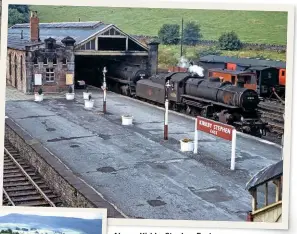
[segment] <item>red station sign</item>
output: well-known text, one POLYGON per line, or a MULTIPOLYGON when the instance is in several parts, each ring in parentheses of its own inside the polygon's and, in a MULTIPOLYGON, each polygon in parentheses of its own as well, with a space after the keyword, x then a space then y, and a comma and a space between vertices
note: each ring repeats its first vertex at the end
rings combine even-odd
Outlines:
POLYGON ((235 128, 232 126, 228 125, 211 120, 198 116, 197 117, 197 127, 196 125, 197 130, 205 132, 209 134, 214 135, 218 137, 222 138, 226 140, 232 141, 232 130, 235 128))

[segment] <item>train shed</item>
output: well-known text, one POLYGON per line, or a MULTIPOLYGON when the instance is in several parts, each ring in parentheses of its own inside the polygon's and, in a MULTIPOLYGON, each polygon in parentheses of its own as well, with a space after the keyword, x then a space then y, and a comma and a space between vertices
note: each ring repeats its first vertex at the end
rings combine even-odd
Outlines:
POLYGON ((71 22, 49 23, 39 23, 39 19, 36 12, 31 12, 30 23, 22 24, 16 24, 8 29, 7 83, 26 93, 31 93, 42 84, 44 92, 58 92, 66 89, 71 80, 84 80, 89 84, 97 86, 101 84, 102 71, 104 66, 108 67, 111 63, 124 61, 135 64, 140 67, 147 70, 151 73, 155 73, 157 68, 158 47, 158 43, 143 44, 138 40, 124 32, 115 25, 104 23, 100 21, 90 22, 71 22), (36 74, 39 80, 36 80, 36 74))

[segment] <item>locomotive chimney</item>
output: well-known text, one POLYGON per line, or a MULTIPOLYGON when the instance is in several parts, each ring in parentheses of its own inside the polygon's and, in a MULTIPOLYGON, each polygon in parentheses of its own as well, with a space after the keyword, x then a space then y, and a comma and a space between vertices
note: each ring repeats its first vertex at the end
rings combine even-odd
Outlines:
POLYGON ((40 41, 39 34, 39 19, 37 15, 37 11, 33 11, 31 12, 30 23, 30 38, 32 42, 40 41))
POLYGON ((153 75, 157 74, 158 64, 158 47, 159 43, 157 42, 150 42, 148 45, 148 68, 150 75, 153 75))

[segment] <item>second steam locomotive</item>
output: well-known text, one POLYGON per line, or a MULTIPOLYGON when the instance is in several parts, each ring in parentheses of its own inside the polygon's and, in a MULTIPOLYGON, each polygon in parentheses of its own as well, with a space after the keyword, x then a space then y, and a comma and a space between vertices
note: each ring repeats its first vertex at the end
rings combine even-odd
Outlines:
POLYGON ((172 87, 168 91, 169 107, 175 111, 184 112, 195 116, 198 115, 231 125, 235 126, 237 130, 246 133, 260 137, 266 134, 267 123, 262 122, 260 114, 257 111, 257 107, 260 100, 256 91, 242 87, 235 86, 230 82, 221 82, 220 78, 213 77, 206 79, 197 75, 186 72, 179 72, 163 73, 150 77, 145 76, 134 78, 137 72, 133 72, 133 79, 127 79, 125 83, 131 83, 134 92, 128 92, 131 96, 158 104, 164 104, 165 100, 165 85, 168 80, 172 87))

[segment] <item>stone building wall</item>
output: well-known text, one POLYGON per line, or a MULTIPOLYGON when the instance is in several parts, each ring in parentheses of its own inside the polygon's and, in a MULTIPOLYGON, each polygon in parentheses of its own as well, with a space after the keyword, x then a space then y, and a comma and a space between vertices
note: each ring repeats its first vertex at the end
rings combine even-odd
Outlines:
MULTIPOLYGON (((38 50, 33 52, 33 78, 35 74, 42 74, 42 86, 43 92, 48 93, 52 93, 59 92, 63 91, 67 89, 66 82, 66 74, 68 71, 68 67, 67 65, 71 57, 67 55, 64 49, 58 49, 51 52, 47 52, 42 50, 38 50), (54 80, 47 80, 47 69, 53 69, 54 75, 54 80)), ((40 86, 34 86, 34 91, 36 92, 39 90, 40 86)))
POLYGON ((7 54, 7 64, 6 68, 7 72, 6 79, 7 84, 12 86, 23 92, 26 92, 26 59, 26 55, 25 51, 10 49, 8 47, 7 54))

